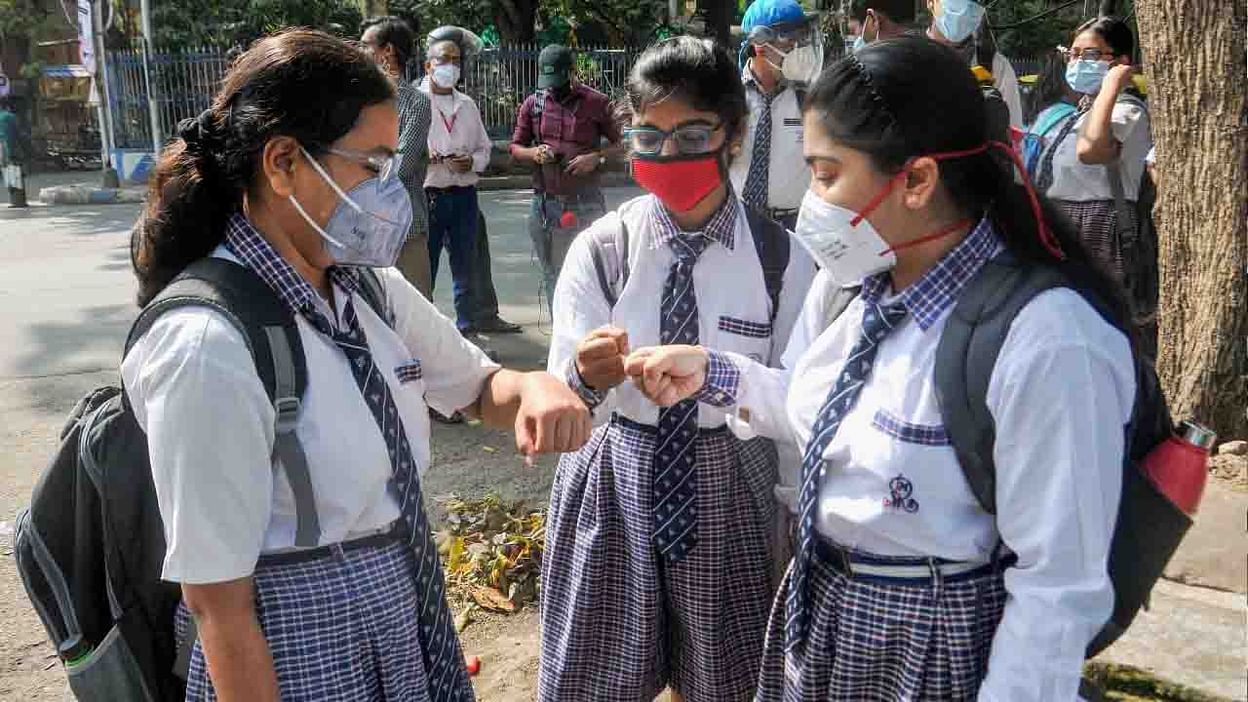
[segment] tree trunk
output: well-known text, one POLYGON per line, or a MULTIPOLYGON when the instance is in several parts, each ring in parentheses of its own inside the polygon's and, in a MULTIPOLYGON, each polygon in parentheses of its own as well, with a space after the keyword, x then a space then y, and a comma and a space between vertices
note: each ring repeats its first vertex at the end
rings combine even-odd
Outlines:
POLYGON ((536 21, 539 4, 538 0, 496 0, 492 3, 493 9, 493 18, 501 40, 505 43, 533 43, 536 39, 536 21))
POLYGON ((1138 0, 1136 8, 1149 79, 1149 98, 1159 183, 1158 216, 1160 284, 1158 371, 1176 419, 1191 417, 1214 428, 1224 439, 1248 437, 1248 241, 1248 103, 1244 68, 1246 19, 1245 2, 1215 0, 1138 0))
POLYGON ((387 0, 357 0, 364 18, 379 17, 387 15, 388 11, 387 0))

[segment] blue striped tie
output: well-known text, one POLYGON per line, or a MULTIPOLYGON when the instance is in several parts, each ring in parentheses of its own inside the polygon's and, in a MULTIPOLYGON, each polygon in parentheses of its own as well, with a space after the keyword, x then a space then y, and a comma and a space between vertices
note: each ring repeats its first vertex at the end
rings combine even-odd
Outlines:
POLYGON ((803 457, 801 489, 798 506, 799 527, 797 549, 794 558, 786 603, 786 650, 791 650, 804 644, 810 617, 808 579, 816 535, 814 525, 819 488, 827 468, 822 455, 835 436, 843 419, 856 402, 870 373, 880 343, 906 315, 906 308, 898 302, 885 308, 875 302, 866 302, 861 336, 851 351, 839 377, 829 393, 816 419, 803 457))
POLYGON ((763 101, 763 108, 760 112, 755 128, 751 157, 743 190, 742 199, 750 207, 758 211, 765 211, 768 204, 769 182, 770 145, 772 129, 772 106, 773 96, 759 92, 763 101))
POLYGON ((419 617, 424 668, 429 686, 429 699, 433 702, 470 702, 475 699, 445 595, 445 583, 437 549, 424 508, 417 468, 409 442, 389 388, 373 359, 350 298, 343 305, 344 330, 336 331, 324 316, 314 309, 304 308, 303 313, 320 332, 330 338, 345 354, 354 377, 386 443, 393 472, 389 486, 398 499, 409 545, 414 552, 419 600, 419 617))
MULTIPOLYGON (((654 527, 653 537, 659 553, 672 562, 680 561, 696 543, 696 495, 695 446, 698 433, 698 406, 695 400, 688 399, 666 408, 660 408, 654 459, 653 509, 654 527)), ((692 273, 698 258, 710 241, 702 234, 688 236, 676 235, 669 242, 677 258, 669 272, 661 305, 661 321, 660 338, 662 344, 697 344, 699 340, 699 321, 692 273)))

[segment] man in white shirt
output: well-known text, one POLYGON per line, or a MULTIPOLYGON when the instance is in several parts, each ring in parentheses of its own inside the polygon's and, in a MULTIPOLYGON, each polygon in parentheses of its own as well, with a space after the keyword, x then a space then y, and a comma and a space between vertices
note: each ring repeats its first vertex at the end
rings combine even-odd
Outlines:
POLYGON ((442 249, 447 247, 452 272, 457 325, 461 332, 472 333, 474 318, 474 261, 479 209, 476 188, 479 176, 489 163, 491 143, 475 101, 455 88, 461 73, 461 49, 454 41, 438 41, 429 46, 425 68, 430 80, 421 86, 430 96, 433 114, 428 139, 430 163, 424 185, 429 204, 430 224, 429 242, 432 277, 436 280, 442 249))
POLYGON ((993 85, 1000 93, 1008 108, 1010 126, 1021 129, 1023 125, 1023 113, 1017 76, 1008 58, 997 51, 989 31, 980 31, 986 10, 983 6, 971 0, 927 0, 927 8, 933 20, 926 34, 935 41, 947 45, 965 55, 972 66, 978 65, 991 72, 993 85))
POLYGON ((811 19, 794 0, 757 0, 748 9, 742 23, 750 58, 746 61, 742 74, 749 110, 747 130, 740 153, 729 166, 732 186, 747 204, 793 229, 802 198, 809 185, 809 170, 803 167, 801 104, 808 82, 821 68, 821 50, 805 76, 798 80, 795 69, 797 57, 816 50, 816 34, 811 19), (796 77, 788 79, 786 72, 796 77))

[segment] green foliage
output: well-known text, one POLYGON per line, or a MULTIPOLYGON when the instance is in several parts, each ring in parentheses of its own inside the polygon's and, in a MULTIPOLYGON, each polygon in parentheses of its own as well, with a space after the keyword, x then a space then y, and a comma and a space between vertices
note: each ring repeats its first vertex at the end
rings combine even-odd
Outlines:
POLYGON ((358 5, 349 0, 171 0, 154 3, 153 20, 155 45, 163 47, 189 47, 207 45, 234 45, 245 46, 258 37, 283 28, 300 26, 321 29, 343 36, 355 37, 362 19, 358 5))
POLYGON ((27 37, 33 41, 59 36, 71 30, 60 11, 37 0, 0 0, 0 37, 27 37))

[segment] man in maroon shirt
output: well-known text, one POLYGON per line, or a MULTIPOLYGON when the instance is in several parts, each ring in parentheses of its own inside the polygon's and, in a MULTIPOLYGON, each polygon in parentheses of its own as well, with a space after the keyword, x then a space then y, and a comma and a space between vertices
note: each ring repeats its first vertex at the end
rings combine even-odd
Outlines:
POLYGON ((571 241, 576 234, 605 213, 605 205, 597 175, 620 143, 621 135, 607 96, 575 80, 573 52, 566 47, 552 44, 543 49, 539 57, 538 91, 525 99, 519 110, 510 150, 516 161, 534 164, 534 193, 529 224, 530 234, 543 271, 544 285, 548 306, 563 258, 571 241))

